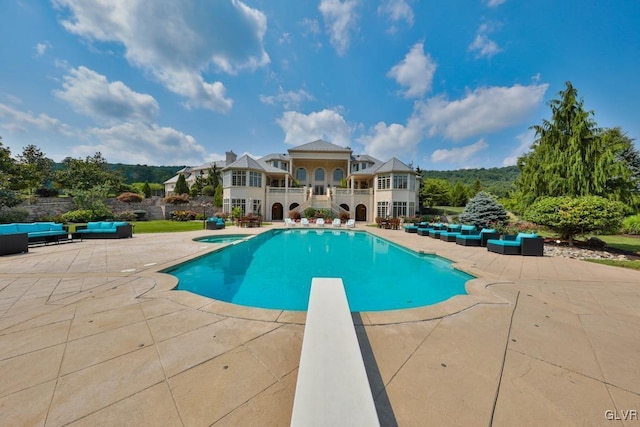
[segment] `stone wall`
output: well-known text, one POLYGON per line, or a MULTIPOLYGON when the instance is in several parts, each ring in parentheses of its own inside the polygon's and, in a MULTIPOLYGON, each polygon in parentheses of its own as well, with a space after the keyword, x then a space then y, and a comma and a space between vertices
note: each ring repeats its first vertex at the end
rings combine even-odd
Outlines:
MULTIPOLYGON (((192 199, 189 204, 179 205, 166 205, 162 197, 155 196, 147 199, 143 199, 140 203, 128 203, 120 202, 114 198, 106 199, 105 203, 110 210, 115 213, 127 211, 146 211, 145 219, 151 220, 170 219, 172 211, 179 210, 189 210, 199 213, 205 213, 206 216, 212 216, 214 212, 220 210, 219 208, 214 209, 212 205, 212 197, 200 197, 192 199)), ((17 207, 27 210, 29 213, 28 221, 34 221, 41 218, 56 216, 75 209, 72 198, 68 197, 43 198, 39 197, 34 199, 33 203, 25 202, 17 207)))

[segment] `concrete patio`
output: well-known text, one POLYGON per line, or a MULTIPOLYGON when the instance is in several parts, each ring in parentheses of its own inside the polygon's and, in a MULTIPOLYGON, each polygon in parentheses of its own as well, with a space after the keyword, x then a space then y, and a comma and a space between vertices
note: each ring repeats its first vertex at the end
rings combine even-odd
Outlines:
MULTIPOLYGON (((230 227, 225 230, 159 234, 134 234, 133 239, 88 241, 33 247, 28 254, 0 257, 0 426, 112 425, 217 426, 288 426, 290 421, 306 313, 240 307, 173 289, 175 278, 157 272, 166 267, 213 250, 221 245, 193 242, 194 236, 228 233, 256 233, 267 230, 230 227)), ((564 258, 507 256, 407 233, 366 227, 368 231, 420 252, 439 254, 456 262, 458 267, 478 277, 466 285, 469 293, 430 307, 396 311, 353 314, 380 421, 386 426, 640 425, 640 272, 564 258)))

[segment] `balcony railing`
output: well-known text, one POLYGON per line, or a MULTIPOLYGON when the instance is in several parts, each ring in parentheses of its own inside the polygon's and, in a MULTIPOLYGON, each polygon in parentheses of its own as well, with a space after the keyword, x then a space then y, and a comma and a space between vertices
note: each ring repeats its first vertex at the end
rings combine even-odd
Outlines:
POLYGON ((284 193, 293 194, 300 194, 304 195, 305 193, 305 188, 298 188, 300 187, 295 188, 273 187, 268 187, 268 193, 275 194, 286 194, 284 193))

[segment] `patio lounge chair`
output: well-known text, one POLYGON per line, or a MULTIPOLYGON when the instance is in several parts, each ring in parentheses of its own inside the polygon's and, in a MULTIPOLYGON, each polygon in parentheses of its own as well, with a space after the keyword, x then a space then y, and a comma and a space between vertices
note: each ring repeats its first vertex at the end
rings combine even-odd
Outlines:
POLYGON ((285 218, 285 225, 288 227, 292 227, 296 225, 295 221, 294 221, 290 218, 285 218))
POLYGON ((333 218, 332 225, 334 227, 340 227, 341 225, 341 220, 339 218, 335 218, 334 220, 333 218))
POLYGON ((417 234, 421 236, 429 236, 431 231, 436 230, 446 230, 446 226, 445 226, 441 223, 435 223, 431 225, 429 225, 425 228, 419 226, 418 231, 417 229, 417 234))
POLYGON ((309 226, 309 222, 307 218, 301 218, 301 225, 303 226, 307 226, 307 227, 309 226))
POLYGON ((544 248, 544 239, 538 236, 534 233, 519 233, 515 238, 512 236, 503 236, 502 240, 491 239, 487 241, 487 247, 488 251, 494 252, 506 255, 515 255, 519 254, 525 256, 543 256, 544 248))
POLYGON ((440 233, 440 239, 444 241, 451 242, 455 242, 457 237, 457 236, 470 233, 476 230, 475 226, 471 225, 462 225, 455 228, 453 224, 448 231, 440 233))
POLYGON ((479 246, 486 247, 488 240, 493 239, 499 239, 500 235, 496 231, 495 229, 487 229, 483 228, 483 229, 479 231, 475 230, 475 231, 469 234, 461 234, 456 237, 456 244, 466 246, 479 246))
POLYGON ((320 227, 324 227, 325 223, 323 218, 318 218, 316 221, 316 226, 320 227))
POLYGON ((353 219, 348 219, 346 223, 346 227, 349 228, 354 228, 355 226, 355 220, 353 219))

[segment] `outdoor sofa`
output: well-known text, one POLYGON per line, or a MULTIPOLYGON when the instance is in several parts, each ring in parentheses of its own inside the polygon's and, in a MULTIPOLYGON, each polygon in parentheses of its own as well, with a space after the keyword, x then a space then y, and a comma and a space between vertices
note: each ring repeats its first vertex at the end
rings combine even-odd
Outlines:
POLYGON ((541 256, 543 256, 544 248, 544 239, 535 233, 518 233, 518 236, 503 235, 501 240, 493 239, 487 240, 487 247, 488 251, 494 252, 506 255, 541 256))
POLYGON ((133 226, 127 222, 121 222, 101 221, 99 222, 90 222, 86 225, 80 225, 76 226, 76 234, 80 236, 83 239, 121 238, 128 238, 132 237, 133 231, 133 226))
POLYGON ((225 221, 223 218, 217 217, 211 217, 206 220, 206 229, 211 230, 224 229, 225 227, 225 221))
POLYGON ((15 224, 0 224, 0 255, 4 255, 28 252, 28 234, 25 232, 19 232, 13 227, 7 227, 15 224))
POLYGON ((499 239, 500 235, 495 229, 488 229, 484 228, 478 231, 477 229, 472 232, 468 234, 461 234, 457 236, 455 240, 457 245, 470 246, 479 246, 486 247, 488 240, 492 239, 496 240, 499 239))

